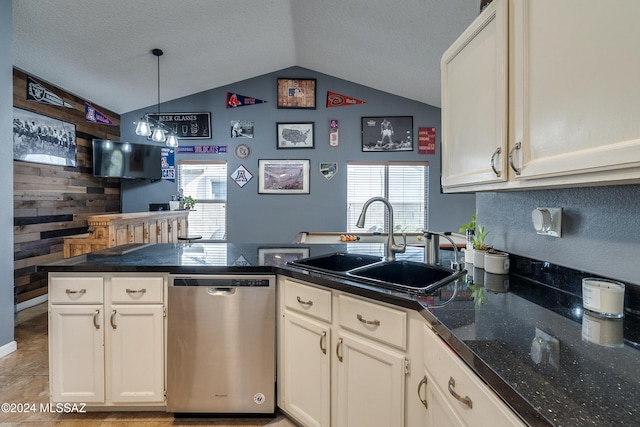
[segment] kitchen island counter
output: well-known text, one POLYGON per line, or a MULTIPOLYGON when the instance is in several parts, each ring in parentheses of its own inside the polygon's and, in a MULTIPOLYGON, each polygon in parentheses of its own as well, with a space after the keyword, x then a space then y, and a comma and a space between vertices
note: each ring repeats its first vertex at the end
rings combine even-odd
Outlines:
MULTIPOLYGON (((312 273, 287 266, 287 261, 337 252, 347 252, 383 256, 384 244, 292 245, 263 245, 200 243, 180 244, 126 245, 62 260, 38 267, 41 272, 159 272, 178 274, 253 273, 275 273, 419 311, 424 318, 473 370, 516 412, 529 424, 567 426, 636 425, 639 418, 640 382, 637 373, 640 369, 640 321, 632 311, 626 311, 624 318, 614 323, 585 314, 577 286, 584 274, 533 260, 512 256, 511 275, 499 277, 488 276, 481 270, 471 270, 467 278, 444 287, 429 296, 417 297, 319 273, 312 273), (597 326, 613 335, 612 341, 604 342, 605 335, 583 336, 585 321, 590 328, 597 326)), ((423 248, 411 247, 397 258, 421 262, 424 258, 423 248)), ((637 287, 628 284, 627 289, 635 291, 637 287)), ((443 254, 443 260, 451 256, 450 252, 443 254)))

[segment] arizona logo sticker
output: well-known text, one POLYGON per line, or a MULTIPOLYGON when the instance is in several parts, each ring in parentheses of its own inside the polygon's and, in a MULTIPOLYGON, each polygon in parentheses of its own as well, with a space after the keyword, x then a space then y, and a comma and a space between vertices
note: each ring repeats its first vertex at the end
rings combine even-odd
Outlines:
POLYGON ((254 98, 248 97, 235 93, 231 93, 227 92, 226 103, 226 109, 265 103, 268 101, 266 101, 254 98))
POLYGON ((350 97, 336 93, 328 91, 327 94, 327 108, 361 104, 366 104, 366 102, 361 100, 350 97))

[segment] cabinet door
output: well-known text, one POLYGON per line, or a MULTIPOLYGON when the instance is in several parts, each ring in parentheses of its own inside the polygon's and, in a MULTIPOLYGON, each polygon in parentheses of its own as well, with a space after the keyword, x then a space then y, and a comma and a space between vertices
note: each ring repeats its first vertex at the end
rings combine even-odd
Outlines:
POLYGON ((405 364, 405 356, 378 343, 343 332, 339 331, 336 349, 337 363, 337 380, 336 411, 337 426, 341 427, 358 426, 377 427, 404 426, 405 364))
POLYGON ((106 314, 109 320, 106 326, 108 332, 109 356, 109 377, 112 403, 137 402, 164 402, 164 322, 162 305, 113 305, 110 312, 106 314))
POLYGON ((104 314, 102 305, 51 305, 49 317, 49 350, 51 397, 53 402, 75 402, 98 403, 104 402, 105 398, 104 369, 104 314))
POLYGON ((308 317, 286 310, 284 316, 284 343, 283 362, 284 376, 279 376, 284 381, 279 387, 283 387, 284 409, 306 426, 311 427, 330 427, 330 329, 327 325, 312 320, 308 317))
POLYGON ((425 370, 423 378, 418 389, 418 399, 420 399, 423 412, 423 420, 420 425, 424 427, 462 427, 466 425, 456 414, 454 409, 448 404, 445 398, 441 395, 441 391, 436 387, 433 379, 425 370))
POLYGON ((455 191, 456 187, 472 184, 501 182, 507 180, 506 165, 507 139, 507 94, 508 72, 507 50, 508 32, 507 0, 496 0, 486 9, 445 53, 441 59, 442 82, 442 166, 443 170, 442 183, 447 191, 455 191))
POLYGON ((549 182, 561 184, 600 182, 640 178, 640 84, 640 57, 638 51, 640 4, 637 0, 619 0, 613 8, 609 2, 569 0, 559 2, 554 0, 514 0, 513 45, 511 53, 514 63, 514 142, 521 142, 521 148, 514 151, 515 165, 519 172, 515 179, 553 178, 549 182))

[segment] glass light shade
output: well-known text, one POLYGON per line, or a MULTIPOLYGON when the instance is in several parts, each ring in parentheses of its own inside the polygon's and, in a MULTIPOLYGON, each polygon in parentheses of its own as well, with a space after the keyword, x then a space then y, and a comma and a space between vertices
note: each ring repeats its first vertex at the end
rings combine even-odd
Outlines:
POLYGON ((135 132, 136 132, 136 135, 141 136, 147 137, 151 135, 151 130, 150 125, 146 119, 143 119, 139 121, 138 120, 137 124, 135 132))
POLYGON ((158 142, 164 142, 165 140, 165 135, 163 130, 158 127, 155 127, 153 131, 151 138, 153 141, 158 142))
POLYGON ((166 141, 166 145, 173 148, 178 147, 179 143, 179 141, 176 135, 174 134, 169 134, 166 141))

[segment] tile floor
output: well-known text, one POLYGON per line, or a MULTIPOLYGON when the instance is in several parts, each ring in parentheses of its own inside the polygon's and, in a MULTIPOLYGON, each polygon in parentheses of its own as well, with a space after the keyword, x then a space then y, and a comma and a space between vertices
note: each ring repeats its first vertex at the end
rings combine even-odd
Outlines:
MULTIPOLYGON (((0 403, 22 403, 35 404, 36 408, 49 402, 48 387, 47 314, 47 302, 18 312, 15 319, 15 339, 18 347, 17 351, 0 359, 0 403)), ((174 419, 173 415, 162 412, 117 412, 57 413, 39 412, 7 413, 0 410, 0 427, 27 426, 111 427, 189 426, 190 425, 223 427, 227 426, 258 427, 264 426, 273 427, 295 427, 295 424, 282 415, 272 418, 229 419, 225 418, 182 418, 174 419)))

